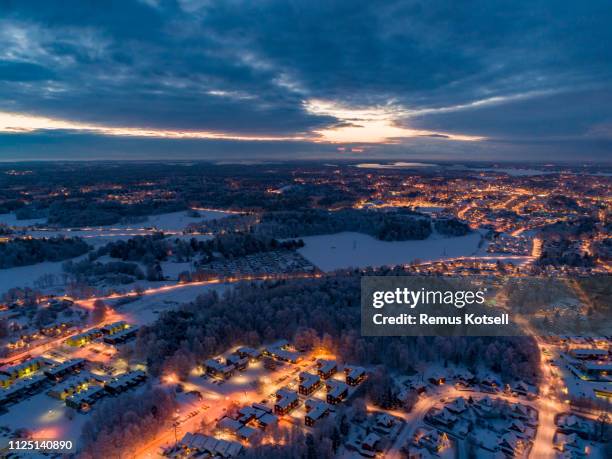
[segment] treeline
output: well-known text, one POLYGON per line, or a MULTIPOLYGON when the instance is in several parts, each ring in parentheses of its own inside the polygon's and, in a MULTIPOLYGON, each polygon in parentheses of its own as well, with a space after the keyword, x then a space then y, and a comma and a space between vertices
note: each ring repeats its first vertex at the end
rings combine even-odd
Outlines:
POLYGON ((253 214, 237 214, 223 217, 190 224, 186 227, 186 232, 190 233, 197 232, 218 234, 228 232, 249 232, 251 228, 257 221, 257 215, 253 214))
POLYGON ((150 235, 133 237, 126 240, 121 240, 110 242, 104 246, 99 248, 94 254, 94 258, 105 256, 105 255, 125 261, 140 262, 147 264, 167 260, 169 254, 175 253, 179 256, 184 253, 185 258, 190 258, 194 254, 189 242, 178 240, 173 241, 168 238, 162 233, 157 233, 150 235))
POLYGON ((178 201, 153 200, 131 205, 122 204, 114 201, 99 201, 81 200, 79 201, 55 201, 48 207, 48 223, 52 225, 67 226, 65 227, 108 225, 114 224, 137 217, 145 217, 149 215, 180 211, 186 208, 185 203, 178 201))
POLYGON ((0 244, 0 269, 3 269, 34 264, 47 261, 61 261, 79 256, 89 251, 90 246, 79 238, 54 237, 50 238, 42 238, 38 239, 22 238, 12 239, 5 243, 0 244))
POLYGON ((140 267, 134 263, 128 263, 120 261, 103 263, 86 259, 75 262, 70 260, 63 264, 63 270, 67 273, 72 275, 78 281, 87 281, 94 277, 98 280, 103 280, 111 284, 128 284, 138 280, 144 279, 145 275, 140 267))
POLYGON ((147 388, 146 392, 130 393, 125 393, 116 398, 107 398, 102 400, 90 415, 90 419, 83 425, 80 444, 81 448, 79 456, 84 459, 113 458, 127 457, 148 442, 154 439, 161 430, 167 427, 168 422, 174 414, 177 405, 173 396, 164 390, 147 388))
POLYGON ((197 241, 197 248, 198 252, 202 253, 204 262, 213 260, 217 253, 226 258, 234 258, 264 252, 279 250, 294 250, 304 246, 303 240, 295 240, 279 241, 275 238, 258 236, 248 233, 224 233, 206 241, 197 241))
POLYGON ((449 218, 447 219, 438 219, 434 221, 434 226, 437 232, 446 236, 453 237, 468 235, 471 231, 469 225, 455 218, 449 218))
POLYGON ((303 241, 279 241, 273 238, 257 236, 249 233, 228 233, 220 234, 209 240, 200 240, 193 238, 189 240, 167 238, 161 233, 153 235, 138 236, 125 240, 111 242, 96 251, 94 258, 106 255, 126 261, 136 261, 148 264, 167 260, 171 255, 178 261, 190 260, 198 254, 203 262, 208 262, 216 258, 234 258, 257 253, 278 250, 293 250, 303 246, 303 241))
POLYGON ((398 372, 411 372, 419 363, 437 360, 464 365, 475 370, 478 364, 499 372, 506 381, 518 378, 533 382, 538 374, 537 354, 534 341, 527 337, 514 338, 492 337, 471 338, 459 337, 366 337, 360 335, 360 278, 356 275, 339 275, 318 279, 279 281, 239 286, 226 292, 222 298, 215 292, 208 293, 183 306, 177 311, 163 314, 156 323, 143 329, 137 343, 136 354, 147 361, 150 371, 157 374, 168 368, 186 376, 194 364, 219 353, 236 344, 256 346, 281 338, 298 341, 302 347, 315 344, 313 340, 320 340, 326 346, 332 346, 343 361, 365 365, 381 365, 398 372))
POLYGON ((305 236, 336 233, 346 231, 352 231, 368 234, 381 240, 420 240, 425 239, 432 233, 431 220, 427 216, 405 209, 387 212, 378 212, 350 209, 346 209, 334 212, 316 209, 310 209, 299 211, 288 211, 264 213, 259 224, 254 229, 255 234, 278 238, 291 238, 305 236))

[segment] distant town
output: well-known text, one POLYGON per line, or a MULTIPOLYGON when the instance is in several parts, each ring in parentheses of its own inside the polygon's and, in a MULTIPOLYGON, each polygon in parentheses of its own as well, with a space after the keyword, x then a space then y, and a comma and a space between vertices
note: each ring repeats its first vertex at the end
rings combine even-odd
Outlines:
POLYGON ((133 162, 0 163, 0 449, 2 457, 97 458, 490 458, 604 458, 612 456, 612 336, 610 306, 612 295, 612 169, 592 164, 433 163, 273 162, 244 165, 178 161, 173 163, 133 162), (519 337, 367 337, 360 334, 360 278, 371 275, 458 278, 492 286, 498 307, 533 317, 519 337), (65 442, 46 449, 17 449, 15 440, 65 442))

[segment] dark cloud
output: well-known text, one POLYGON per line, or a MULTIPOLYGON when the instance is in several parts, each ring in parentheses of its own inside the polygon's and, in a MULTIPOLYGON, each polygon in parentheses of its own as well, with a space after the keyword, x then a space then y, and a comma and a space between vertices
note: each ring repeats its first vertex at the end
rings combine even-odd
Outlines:
MULTIPOLYGON (((391 104, 422 113, 399 120, 407 126, 438 132, 420 139, 402 141, 401 146, 375 146, 367 151, 403 155, 419 147, 424 153, 440 152, 449 155, 478 150, 483 155, 533 149, 534 154, 549 155, 565 142, 563 150, 572 149, 577 155, 607 148, 611 122, 612 14, 607 1, 431 1, 220 1, 122 1, 100 3, 79 1, 57 3, 45 1, 0 2, 0 111, 13 111, 108 125, 172 129, 215 130, 240 134, 296 136, 329 126, 347 126, 350 122, 307 112, 303 100, 322 99, 357 107, 391 104), (476 146, 446 139, 446 133, 468 134, 490 138, 476 146), (493 103, 449 110, 454 106, 493 99, 493 103)), ((151 139, 98 139, 94 136, 46 135, 33 135, 29 147, 23 137, 0 136, 0 155, 12 150, 15 141, 25 149, 41 148, 46 142, 76 149, 75 138, 102 152, 123 148, 130 154, 140 146, 161 150, 181 144, 188 155, 211 151, 209 141, 155 141, 151 139)), ((331 151, 335 149, 302 142, 248 145, 244 142, 221 142, 227 152, 230 144, 243 145, 245 154, 331 151)))

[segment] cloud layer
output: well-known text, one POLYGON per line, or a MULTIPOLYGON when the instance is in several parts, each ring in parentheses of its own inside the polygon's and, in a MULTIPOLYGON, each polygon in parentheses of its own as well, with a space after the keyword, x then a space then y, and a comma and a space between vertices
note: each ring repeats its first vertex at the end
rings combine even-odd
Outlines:
POLYGON ((612 14, 607 1, 468 1, 308 1, 147 1, 69 2, 28 2, 0 3, 0 159, 48 157, 105 157, 113 153, 142 158, 144 149, 157 157, 218 157, 226 155, 315 157, 337 155, 343 145, 373 156, 410 156, 485 159, 548 158, 609 160, 612 149, 612 14))

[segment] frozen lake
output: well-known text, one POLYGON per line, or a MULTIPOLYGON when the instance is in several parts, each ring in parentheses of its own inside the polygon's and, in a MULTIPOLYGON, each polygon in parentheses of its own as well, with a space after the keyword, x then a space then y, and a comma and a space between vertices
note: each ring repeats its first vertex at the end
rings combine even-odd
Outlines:
POLYGON ((298 250, 306 258, 324 271, 331 271, 343 268, 407 264, 417 259, 427 261, 475 255, 479 250, 480 233, 474 232, 465 236, 446 238, 434 235, 424 240, 396 241, 380 241, 369 235, 352 232, 342 232, 337 234, 303 237, 306 246, 298 250))

